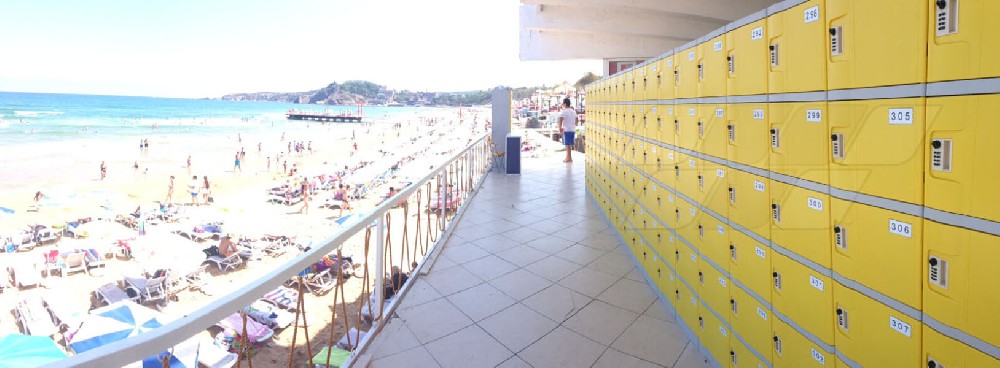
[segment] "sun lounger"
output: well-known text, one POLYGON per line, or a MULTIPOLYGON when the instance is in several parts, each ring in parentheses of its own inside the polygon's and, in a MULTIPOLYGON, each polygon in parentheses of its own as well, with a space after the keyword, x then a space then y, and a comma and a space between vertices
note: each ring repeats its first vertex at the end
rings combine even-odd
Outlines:
POLYGON ((230 368, 236 365, 239 358, 237 354, 228 352, 228 351, 216 345, 213 341, 204 339, 199 342, 198 351, 198 362, 199 364, 209 368, 230 368))
POLYGON ((362 339, 367 335, 367 331, 359 331, 358 329, 351 327, 345 335, 338 341, 337 346, 338 348, 350 351, 359 345, 361 339, 362 339))
POLYGON ((42 278, 42 271, 36 263, 28 262, 16 262, 11 265, 11 269, 13 272, 15 285, 22 287, 40 285, 42 278))
POLYGON ((223 257, 219 255, 211 256, 206 258, 206 262, 209 262, 215 264, 217 268, 221 271, 225 272, 229 270, 237 267, 244 262, 242 256, 241 258, 241 253, 237 252, 227 257, 223 257))
POLYGON ((139 296, 137 295, 133 297, 128 295, 126 292, 117 285, 113 283, 108 283, 98 288, 95 292, 96 295, 100 300, 109 305, 119 301, 130 300, 138 302, 139 296))
POLYGON ((300 274, 301 278, 294 278, 290 280, 292 284, 302 282, 304 287, 309 291, 315 293, 324 293, 332 289, 336 285, 337 279, 333 272, 337 270, 333 268, 328 268, 321 271, 313 273, 306 273, 300 274))
POLYGON ((87 254, 83 252, 75 252, 67 255, 62 262, 61 276, 64 277, 73 272, 86 272, 89 276, 89 270, 87 266, 86 257, 87 254))
MULTIPOLYGON (((259 323, 248 317, 246 321, 246 334, 249 340, 255 342, 265 342, 273 336, 273 330, 263 324, 259 323)), ((218 323, 217 325, 235 334, 243 335, 243 328, 244 324, 242 316, 237 313, 233 313, 218 323)))
POLYGON ((142 303, 159 300, 166 300, 167 295, 166 290, 166 280, 167 276, 158 277, 149 279, 145 278, 129 277, 125 276, 124 280, 127 291, 131 291, 139 296, 139 302, 142 303))
POLYGON ((282 308, 292 311, 296 310, 299 296, 298 291, 287 287, 280 287, 263 296, 261 299, 282 308))
POLYGON ((49 313, 44 307, 40 298, 36 297, 27 297, 17 304, 15 311, 16 316, 25 334, 36 336, 52 336, 59 332, 58 328, 53 322, 49 313))
POLYGON ((313 366, 309 368, 325 368, 329 367, 336 368, 342 368, 351 354, 351 352, 337 348, 323 347, 312 359, 313 366))
POLYGON ((40 245, 46 243, 53 243, 59 240, 60 236, 56 232, 52 231, 49 227, 42 225, 36 225, 33 230, 35 244, 36 243, 40 245))
POLYGON ((72 335, 79 327, 87 313, 85 311, 77 310, 71 307, 66 303, 50 302, 47 300, 43 300, 48 310, 57 324, 59 328, 65 328, 66 334, 72 335))
POLYGON ((288 311, 280 308, 264 300, 258 300, 244 309, 248 316, 261 323, 273 329, 285 328, 295 321, 295 315, 288 311))

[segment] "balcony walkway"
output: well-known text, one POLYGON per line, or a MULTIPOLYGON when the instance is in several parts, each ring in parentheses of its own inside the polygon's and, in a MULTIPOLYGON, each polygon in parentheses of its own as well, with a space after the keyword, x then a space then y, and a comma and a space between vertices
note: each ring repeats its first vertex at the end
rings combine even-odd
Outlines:
POLYGON ((628 251, 586 194, 584 156, 574 152, 574 164, 561 163, 561 154, 550 153, 546 158, 522 158, 522 175, 514 177, 492 172, 457 224, 453 233, 427 274, 419 276, 382 332, 358 362, 376 368, 423 367, 707 367, 703 357, 689 341, 634 264, 628 251))

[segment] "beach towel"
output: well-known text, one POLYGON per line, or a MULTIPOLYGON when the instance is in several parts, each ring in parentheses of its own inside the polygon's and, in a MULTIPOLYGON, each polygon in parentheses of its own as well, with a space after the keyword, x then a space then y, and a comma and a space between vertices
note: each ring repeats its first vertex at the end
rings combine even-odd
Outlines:
POLYGON ((299 295, 297 290, 290 289, 285 287, 279 287, 279 288, 263 296, 263 299, 286 309, 292 310, 296 309, 299 295))
MULTIPOLYGON (((246 334, 249 340, 253 342, 262 342, 268 340, 273 334, 273 330, 264 325, 249 318, 246 321, 246 334)), ((240 335, 243 330, 243 319, 241 315, 237 313, 233 313, 218 323, 218 325, 229 331, 226 332, 235 335, 240 335)))

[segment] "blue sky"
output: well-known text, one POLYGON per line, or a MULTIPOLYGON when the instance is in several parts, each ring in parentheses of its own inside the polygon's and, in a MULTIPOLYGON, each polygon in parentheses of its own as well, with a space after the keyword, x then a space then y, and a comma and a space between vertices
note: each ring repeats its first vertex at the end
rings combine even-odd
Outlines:
POLYGON ((282 0, 196 0, 94 0, 33 0, 0 2, 0 91, 83 93, 177 97, 215 97, 232 92, 312 90, 337 80, 364 79, 399 89, 446 91, 485 89, 499 85, 550 85, 564 81, 574 82, 588 70, 600 74, 601 61, 522 62, 518 60, 518 0, 282 0))

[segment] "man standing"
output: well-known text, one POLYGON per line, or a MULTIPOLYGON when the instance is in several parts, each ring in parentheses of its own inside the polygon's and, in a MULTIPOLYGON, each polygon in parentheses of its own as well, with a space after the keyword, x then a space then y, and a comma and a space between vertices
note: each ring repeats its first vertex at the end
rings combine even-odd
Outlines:
POLYGON ((571 106, 571 101, 569 98, 565 98, 562 105, 563 109, 559 115, 559 129, 563 139, 563 143, 566 147, 566 157, 563 162, 572 162, 571 153, 574 144, 575 132, 577 117, 576 111, 571 106))
POLYGON ((174 190, 174 182, 175 178, 172 174, 169 179, 168 190, 168 192, 166 198, 163 203, 166 205, 168 205, 172 204, 172 198, 174 190))

